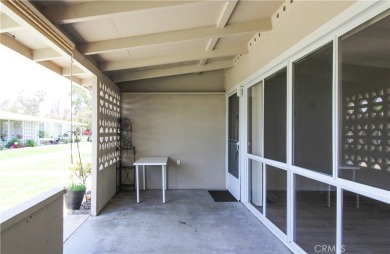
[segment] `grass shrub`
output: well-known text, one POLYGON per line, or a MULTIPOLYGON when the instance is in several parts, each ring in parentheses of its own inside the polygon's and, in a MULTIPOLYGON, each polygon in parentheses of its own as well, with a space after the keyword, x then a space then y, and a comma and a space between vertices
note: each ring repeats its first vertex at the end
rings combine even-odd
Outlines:
POLYGON ((86 186, 82 184, 77 184, 72 182, 68 187, 68 190, 73 191, 78 191, 85 190, 86 188, 86 186))
POLYGON ((34 147, 35 145, 35 141, 31 139, 27 139, 25 143, 25 146, 30 147, 34 147))

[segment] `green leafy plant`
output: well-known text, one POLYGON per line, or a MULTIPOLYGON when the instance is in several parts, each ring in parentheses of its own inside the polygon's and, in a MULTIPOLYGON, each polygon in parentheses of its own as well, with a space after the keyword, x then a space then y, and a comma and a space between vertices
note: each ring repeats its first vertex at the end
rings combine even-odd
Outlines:
POLYGON ((39 138, 44 138, 48 136, 48 133, 47 132, 43 130, 39 130, 38 134, 39 138))
POLYGON ((83 163, 78 162, 77 163, 72 165, 69 169, 70 169, 72 173, 71 177, 73 181, 72 183, 73 185, 76 178, 77 184, 82 185, 85 187, 87 178, 91 175, 92 171, 91 167, 91 163, 81 164, 83 163))
POLYGON ((80 184, 77 184, 73 182, 69 184, 68 189, 68 190, 73 191, 81 191, 86 189, 86 186, 82 184, 78 183, 80 184))
POLYGON ((31 139, 27 139, 25 143, 26 146, 29 147, 34 147, 35 145, 35 141, 31 139))

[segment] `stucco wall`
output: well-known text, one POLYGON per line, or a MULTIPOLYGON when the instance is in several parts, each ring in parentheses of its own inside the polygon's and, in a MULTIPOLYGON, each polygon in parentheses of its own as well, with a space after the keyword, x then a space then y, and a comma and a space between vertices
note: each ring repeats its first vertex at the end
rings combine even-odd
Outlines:
POLYGON ((63 247, 63 196, 66 190, 60 189, 51 189, 2 213, 0 227, 1 231, 0 248, 0 253, 62 253, 63 247))
POLYGON ((98 176, 96 180, 97 180, 97 198, 96 203, 97 215, 101 211, 111 198, 115 195, 116 191, 116 168, 115 164, 114 164, 103 170, 97 172, 98 176))
POLYGON ((286 10, 279 11, 279 18, 273 17, 273 28, 271 31, 262 33, 256 39, 256 41, 252 40, 249 49, 249 53, 239 59, 235 65, 225 76, 225 90, 228 91, 248 77, 266 65, 303 39, 309 35, 318 28, 339 14, 348 7, 355 3, 355 1, 336 0, 338 1, 293 1, 293 3, 287 0, 285 4, 286 10))
MULTIPOLYGON (((168 189, 221 189, 225 188, 225 159, 226 107, 225 95, 221 93, 216 94, 172 93, 136 94, 122 93, 122 116, 127 117, 132 121, 133 131, 133 142, 137 150, 136 158, 144 156, 169 156, 168 169, 168 189), (176 165, 176 160, 181 160, 181 165, 176 165)), ((161 169, 147 171, 147 188, 161 188, 161 169)))
POLYGON ((219 71, 212 71, 200 73, 199 75, 191 74, 185 75, 171 76, 167 77, 127 82, 119 83, 118 85, 120 88, 121 92, 224 92, 224 77, 223 73, 220 69, 219 71))

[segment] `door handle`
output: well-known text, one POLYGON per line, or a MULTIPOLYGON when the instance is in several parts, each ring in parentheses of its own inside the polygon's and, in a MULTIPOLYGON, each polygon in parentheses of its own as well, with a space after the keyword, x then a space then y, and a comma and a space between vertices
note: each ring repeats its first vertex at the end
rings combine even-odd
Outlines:
POLYGON ((237 147, 237 151, 239 151, 239 142, 237 142, 236 145, 237 147))

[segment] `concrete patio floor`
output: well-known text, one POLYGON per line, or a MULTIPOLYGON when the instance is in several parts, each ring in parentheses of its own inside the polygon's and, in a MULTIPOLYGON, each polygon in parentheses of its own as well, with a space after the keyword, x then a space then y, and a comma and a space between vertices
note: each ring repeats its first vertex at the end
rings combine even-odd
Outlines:
POLYGON ((140 193, 141 203, 137 205, 135 192, 120 192, 111 200, 99 216, 88 218, 70 237, 64 244, 64 253, 182 253, 273 253, 278 254, 291 253, 289 249, 279 240, 240 202, 215 202, 206 190, 167 190, 166 195, 167 204, 162 204, 161 190, 147 190, 140 193))

